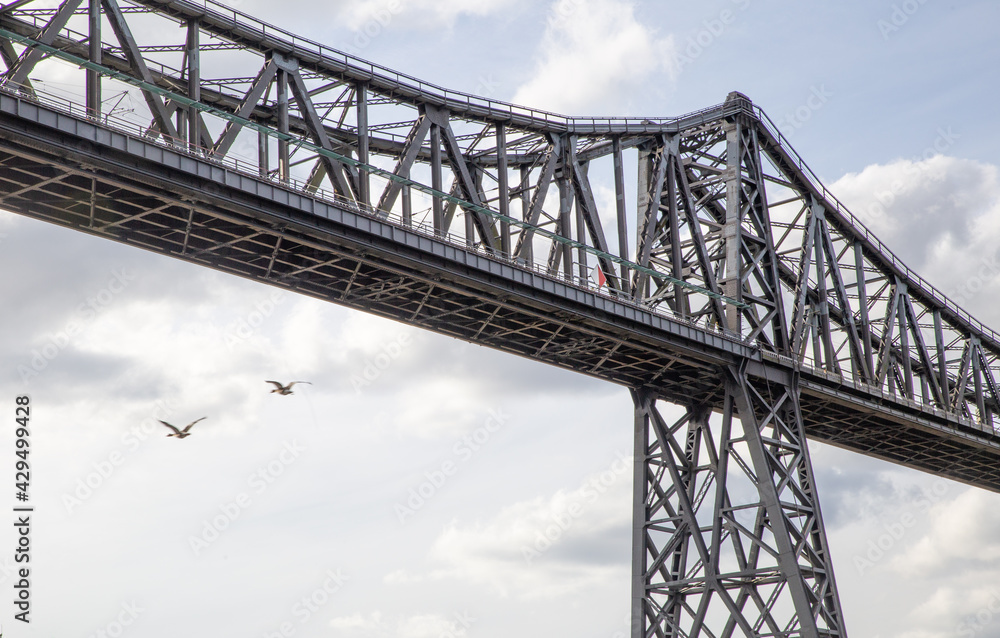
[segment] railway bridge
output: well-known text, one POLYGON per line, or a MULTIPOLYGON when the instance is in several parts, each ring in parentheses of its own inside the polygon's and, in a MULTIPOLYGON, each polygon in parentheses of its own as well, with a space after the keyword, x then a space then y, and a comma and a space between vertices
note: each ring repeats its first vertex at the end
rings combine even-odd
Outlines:
POLYGON ((1000 414, 1000 338, 903 263, 826 189, 762 110, 740 92, 696 113, 666 118, 569 117, 448 90, 294 35, 211 0, 66 0, 52 10, 19 0, 0 8, 0 207, 25 215, 626 386, 634 399, 635 462, 632 579, 632 637, 847 635, 807 447, 809 438, 986 489, 1000 491, 1000 441, 994 421, 1000 414), (38 79, 56 67, 75 88, 55 95, 38 79), (684 406, 680 420, 664 419, 661 401, 684 406), (614 201, 599 202, 595 184, 614 192, 614 201), (128 96, 139 106, 128 114, 115 105, 128 96))

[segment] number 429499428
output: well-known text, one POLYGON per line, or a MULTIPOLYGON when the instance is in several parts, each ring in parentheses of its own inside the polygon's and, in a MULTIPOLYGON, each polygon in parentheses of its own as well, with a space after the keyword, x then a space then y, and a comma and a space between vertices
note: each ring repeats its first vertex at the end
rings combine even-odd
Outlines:
POLYGON ((16 409, 15 420, 17 425, 15 445, 17 449, 15 453, 18 458, 15 464, 16 474, 16 482, 15 486, 19 492, 25 494, 24 498, 18 495, 19 500, 25 500, 30 480, 28 456, 30 447, 30 433, 29 429, 30 407, 30 398, 26 396, 18 396, 16 400, 16 409))

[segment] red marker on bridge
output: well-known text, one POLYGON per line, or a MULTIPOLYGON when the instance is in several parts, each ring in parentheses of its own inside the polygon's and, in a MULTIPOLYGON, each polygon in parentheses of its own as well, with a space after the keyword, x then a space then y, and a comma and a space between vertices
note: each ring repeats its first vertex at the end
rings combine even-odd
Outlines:
POLYGON ((607 278, 602 269, 599 263, 591 270, 591 278, 598 287, 599 288, 603 287, 607 283, 607 278))

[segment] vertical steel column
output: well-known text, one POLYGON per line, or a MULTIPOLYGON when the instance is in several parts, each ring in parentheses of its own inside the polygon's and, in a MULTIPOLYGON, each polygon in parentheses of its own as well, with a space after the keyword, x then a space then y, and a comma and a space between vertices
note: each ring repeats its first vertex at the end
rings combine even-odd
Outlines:
POLYGON ((978 421, 982 424, 987 424, 986 410, 985 406, 983 380, 982 378, 983 372, 981 364, 981 343, 978 337, 972 335, 970 338, 969 347, 971 351, 971 365, 978 416, 978 421))
POLYGON ((586 285, 589 275, 589 267, 586 248, 588 242, 587 231, 583 208, 578 200, 575 207, 576 214, 575 217, 577 236, 576 238, 580 245, 577 249, 577 259, 578 271, 581 285, 586 285))
MULTIPOLYGON (((627 214, 625 198, 625 189, 621 142, 620 137, 616 136, 612 139, 613 157, 613 165, 615 185, 616 201, 617 229, 619 244, 619 257, 625 260, 629 259, 627 235, 627 214)), ((629 294, 630 280, 628 269, 626 265, 620 263, 620 282, 623 293, 629 294)))
POLYGON ((877 376, 877 372, 874 367, 873 353, 867 291, 867 276, 865 271, 863 249, 861 242, 854 243, 856 277, 858 289, 859 327, 861 331, 864 348, 864 354, 867 365, 873 376, 877 376))
MULTIPOLYGON (((402 220, 405 225, 412 225, 412 205, 411 190, 410 186, 404 184, 401 189, 402 220)), ((409 169, 407 169, 401 177, 409 178, 409 169)))
POLYGON ((818 326, 822 334, 822 341, 823 351, 815 353, 817 357, 822 355, 823 359, 819 364, 830 372, 837 372, 839 366, 836 359, 836 353, 832 340, 832 334, 829 311, 829 298, 827 280, 827 266, 824 256, 825 208, 814 200, 811 207, 814 220, 814 235, 813 239, 814 257, 814 266, 816 270, 817 286, 817 301, 814 307, 817 316, 818 326))
MULTIPOLYGON (((368 88, 366 83, 359 83, 356 87, 356 99, 358 147, 358 161, 367 165, 369 161, 368 98, 368 88)), ((359 165, 358 170, 358 195, 359 203, 366 207, 371 206, 370 187, 370 174, 359 165)))
MULTIPOLYGON (((557 181, 560 201, 559 222, 557 234, 567 239, 572 239, 571 217, 573 202, 572 188, 567 172, 567 168, 564 164, 557 181)), ((562 268, 564 276, 572 278, 572 254, 571 247, 565 243, 559 243, 557 250, 562 259, 562 268)))
MULTIPOLYGON (((504 125, 497 123, 495 129, 497 155, 498 211, 503 217, 510 217, 510 198, 506 146, 506 131, 504 125)), ((510 223, 502 218, 500 224, 500 251, 503 256, 509 257, 511 253, 510 223)))
MULTIPOLYGON (((636 239, 637 253, 639 253, 644 244, 645 221, 643 217, 649 205, 650 182, 653 178, 653 150, 645 144, 638 147, 637 192, 637 208, 636 239)), ((648 277, 640 276, 637 272, 636 279, 636 287, 633 294, 636 299, 648 298, 648 277)), ((638 263, 641 259, 641 255, 637 254, 636 259, 638 263)))
POLYGON ((914 390, 909 338, 910 334, 906 309, 908 304, 908 288, 906 283, 902 282, 897 282, 900 298, 897 309, 899 333, 904 377, 904 386, 903 391, 906 397, 912 399, 914 398, 914 390))
POLYGON ((269 137, 262 131, 258 131, 258 155, 259 173, 262 178, 267 178, 269 174, 269 137))
POLYGON ((280 181, 287 182, 290 178, 290 166, 289 145, 286 137, 289 132, 289 97, 288 74, 286 70, 279 67, 276 73, 276 97, 278 116, 278 130, 282 135, 278 141, 278 173, 280 181))
MULTIPOLYGON (((473 249, 475 244, 476 232, 473 212, 463 208, 464 228, 466 245, 473 249)), ((476 192, 481 192, 481 172, 473 167, 471 176, 475 185, 476 192)))
MULTIPOLYGON (((683 281, 685 277, 680 230, 680 212, 678 208, 678 190, 680 186, 677 182, 677 176, 681 159, 679 155, 679 136, 673 136, 670 141, 670 153, 667 160, 668 166, 664 186, 668 202, 672 276, 683 281)), ((681 286, 674 284, 674 311, 684 316, 690 316, 690 310, 685 289, 681 286)))
POLYGON ((950 408, 949 404, 950 388, 944 338, 943 336, 942 321, 940 310, 936 309, 933 312, 933 318, 937 361, 940 385, 943 402, 941 408, 947 410, 950 408))
POLYGON ((646 533, 646 527, 650 522, 650 510, 645 506, 649 498, 648 490, 654 479, 647 474, 650 470, 648 396, 632 390, 634 409, 633 489, 632 556, 630 617, 631 621, 631 638, 645 638, 647 625, 645 615, 648 594, 647 556, 649 552, 649 544, 646 533))
POLYGON ((813 365, 818 368, 823 368, 823 349, 821 335, 820 314, 818 309, 815 305, 811 305, 809 312, 809 323, 812 337, 813 355, 813 365))
MULTIPOLYGON (((520 175, 519 189, 521 202, 522 216, 522 221, 530 222, 530 166, 522 164, 519 171, 520 175)), ((530 266, 533 262, 534 258, 533 247, 533 241, 528 240, 523 247, 523 252, 524 258, 530 266)), ((519 232, 524 233, 524 228, 519 232)))
MULTIPOLYGON (((198 19, 193 19, 188 22, 188 29, 186 45, 186 55, 188 63, 187 73, 188 77, 188 98, 200 103, 200 27, 198 19)), ((188 127, 187 136, 189 148, 194 150, 200 147, 200 112, 192 107, 187 107, 187 113, 188 127)))
MULTIPOLYGON (((433 122, 430 126, 431 164, 431 183, 432 189, 438 192, 443 192, 442 162, 441 143, 441 132, 440 127, 433 122)), ((443 203, 440 197, 434 196, 432 200, 433 227, 436 233, 443 233, 444 229, 444 212, 443 203)))
MULTIPOLYGON (((96 64, 102 64, 101 13, 101 0, 89 0, 88 14, 89 24, 88 42, 89 46, 89 60, 96 64)), ((86 102, 88 115, 94 118, 100 118, 102 107, 101 75, 97 71, 88 69, 86 73, 86 102)))
MULTIPOLYGON (((742 125, 738 120, 727 125, 726 162, 726 217, 723 229, 723 236, 725 244, 725 269, 721 283, 722 293, 734 300, 742 302, 742 235, 743 199, 742 182, 743 178, 742 157, 742 125)), ((736 334, 742 334, 742 316, 739 308, 727 303, 726 308, 727 329, 736 334)))

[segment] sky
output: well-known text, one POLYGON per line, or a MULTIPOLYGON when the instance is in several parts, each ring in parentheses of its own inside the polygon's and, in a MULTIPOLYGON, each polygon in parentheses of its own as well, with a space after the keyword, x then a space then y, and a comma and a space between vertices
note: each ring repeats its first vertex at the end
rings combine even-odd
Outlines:
MULTIPOLYGON (((632 402, 623 388, 19 216, 0 212, 1 409, 13 416, 15 396, 31 395, 32 623, 16 623, 12 603, 1 603, 0 623, 11 637, 190 636, 413 638, 571 635, 610 638, 627 632, 631 521, 632 402), (203 416, 186 440, 167 439, 159 419, 182 425, 203 416), (270 393, 266 379, 310 381, 286 397, 270 393), (543 551, 528 551, 560 520, 543 551)), ((937 0, 807 2, 728 0, 694 3, 612 0, 361 0, 338 2, 241 0, 230 5, 291 31, 442 86, 568 114, 675 116, 718 103, 737 89, 764 109, 829 188, 910 266, 989 325, 1000 328, 1000 216, 997 3, 937 0)), ((883 638, 1000 637, 1000 496, 822 445, 810 447, 849 634, 883 638)), ((0 587, 9 600, 16 582, 13 525, 0 525, 0 587)), ((13 428, 7 428, 0 449, 14 451, 13 428)))

